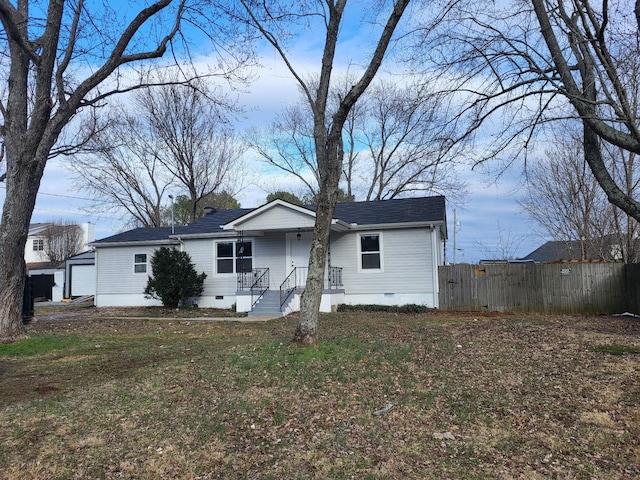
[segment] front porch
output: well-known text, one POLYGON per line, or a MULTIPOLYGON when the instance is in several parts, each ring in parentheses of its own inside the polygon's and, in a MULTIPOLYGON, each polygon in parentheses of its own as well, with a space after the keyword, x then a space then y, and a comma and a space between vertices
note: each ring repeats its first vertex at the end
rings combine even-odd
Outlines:
MULTIPOLYGON (((257 268, 247 272, 237 273, 236 311, 247 312, 251 315, 266 316, 282 316, 300 310, 300 297, 306 286, 308 274, 308 267, 293 267, 285 279, 272 287, 269 268, 257 268)), ((344 301, 344 290, 342 280, 342 267, 327 267, 325 270, 324 287, 321 304, 320 311, 329 312, 333 310, 344 301)))

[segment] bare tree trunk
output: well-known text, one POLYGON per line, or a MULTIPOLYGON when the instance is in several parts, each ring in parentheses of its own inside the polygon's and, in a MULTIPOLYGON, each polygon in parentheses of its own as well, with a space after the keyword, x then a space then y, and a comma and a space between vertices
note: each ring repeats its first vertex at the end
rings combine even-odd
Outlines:
MULTIPOLYGON (((138 32, 146 26, 148 21, 168 7, 174 0, 160 0, 142 9, 116 37, 112 47, 90 73, 83 79, 73 77, 71 73, 80 70, 73 61, 86 65, 87 59, 77 47, 87 41, 101 43, 101 39, 78 38, 89 24, 93 28, 100 22, 98 18, 87 20, 83 18, 89 7, 82 1, 51 0, 46 8, 37 9, 38 21, 30 20, 29 0, 19 0, 16 5, 5 0, 0 0, 0 19, 2 44, 8 46, 8 55, 4 60, 9 67, 8 75, 4 75, 1 83, 6 95, 0 102, 0 110, 5 125, 1 125, 6 157, 6 193, 0 226, 0 336, 3 341, 10 341, 23 335, 22 306, 25 277, 24 250, 28 234, 29 225, 46 163, 62 130, 80 109, 101 103, 104 98, 122 91, 122 85, 101 93, 94 90, 122 65, 163 57, 170 41, 178 32, 185 0, 180 0, 171 18, 170 31, 156 43, 139 42, 154 49, 140 52, 130 47, 138 32), (36 24, 43 26, 29 33, 27 26, 36 24), (46 10, 46 18, 40 18, 46 10), (32 39, 30 33, 38 36, 32 39)), ((100 37, 103 31, 98 27, 92 31, 92 36, 100 37)), ((104 39, 113 40, 106 31, 104 39)), ((129 87, 134 89, 143 85, 137 84, 129 87)))
MULTIPOLYGON (((2 332, 2 341, 15 341, 25 336, 22 318, 23 300, 26 271, 24 259, 24 254, 31 217, 35 204, 38 188, 42 177, 44 162, 33 161, 29 164, 22 163, 18 165, 8 161, 6 200, 5 200, 0 227, 0 259, 2 266, 0 270, 0 300, 0 332, 2 332)), ((8 155, 8 160, 13 157, 13 152, 8 155)), ((23 150, 21 155, 30 155, 23 150)))
POLYGON ((319 200, 309 262, 309 269, 306 286, 301 298, 301 305, 300 316, 294 336, 294 341, 306 345, 312 346, 317 343, 318 335, 318 318, 324 283, 325 263, 333 209, 325 195, 321 193, 320 196, 325 198, 319 200))
POLYGON ((324 276, 332 218, 338 195, 338 187, 343 165, 344 151, 342 133, 345 122, 354 105, 370 85, 381 64, 394 32, 410 0, 399 0, 394 6, 379 40, 375 51, 363 75, 351 88, 341 101, 332 117, 331 129, 327 133, 327 103, 332 69, 340 24, 346 2, 339 3, 330 11, 320 77, 315 97, 308 94, 314 113, 314 142, 320 181, 320 191, 317 204, 315 230, 310 255, 309 271, 306 287, 301 300, 300 318, 293 340, 306 345, 316 345, 317 339, 318 317, 324 283, 324 276))
POLYGON ((340 168, 334 168, 329 181, 324 182, 318 197, 314 234, 311 247, 309 263, 309 269, 306 286, 301 298, 301 305, 300 316, 294 336, 294 341, 311 346, 317 344, 318 318, 324 285, 324 277, 332 220, 337 197, 339 176, 334 173, 340 172, 340 168))
MULTIPOLYGON (((28 107, 27 107, 29 59, 27 52, 16 42, 9 42, 11 60, 9 78, 12 82, 7 99, 7 109, 2 111, 5 122, 3 130, 7 169, 6 176, 6 195, 0 225, 0 300, 0 334, 3 341, 14 341, 24 336, 22 315, 26 268, 24 260, 24 251, 28 234, 29 225, 42 175, 43 168, 39 168, 34 158, 35 151, 29 151, 27 147, 29 143, 37 141, 33 135, 28 135, 27 129, 28 107), (20 162, 15 160, 25 157, 34 160, 20 162)), ((16 17, 26 18, 28 14, 28 2, 20 1, 15 12, 16 17)), ((27 35, 27 21, 16 24, 17 34, 27 35)))
POLYGON ((317 3, 322 6, 318 12, 306 8, 316 4, 307 2, 294 3, 298 10, 288 3, 270 2, 252 2, 241 0, 247 23, 254 27, 276 50, 298 82, 313 112, 314 144, 320 188, 317 204, 315 228, 310 255, 309 270, 306 287, 301 300, 300 318, 294 337, 296 341, 306 345, 315 345, 317 341, 318 315, 322 296, 326 256, 333 213, 336 201, 344 154, 342 139, 342 131, 349 114, 356 103, 370 85, 384 58, 397 26, 411 0, 398 0, 392 3, 393 7, 383 28, 371 58, 363 63, 366 67, 364 72, 341 98, 334 112, 329 112, 328 101, 337 44, 347 0, 333 0, 317 3), (312 87, 294 67, 285 47, 286 36, 281 36, 283 23, 291 21, 290 27, 296 26, 300 19, 317 17, 323 20, 325 39, 319 76, 312 87), (277 29, 270 30, 274 23, 277 29))

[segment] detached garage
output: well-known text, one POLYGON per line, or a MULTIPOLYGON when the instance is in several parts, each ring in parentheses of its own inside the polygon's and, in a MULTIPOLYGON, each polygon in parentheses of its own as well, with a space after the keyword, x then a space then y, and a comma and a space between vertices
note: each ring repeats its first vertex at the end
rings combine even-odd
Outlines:
POLYGON ((96 287, 95 252, 89 251, 74 256, 67 259, 66 264, 66 269, 65 298, 72 298, 91 295, 95 295, 96 287))

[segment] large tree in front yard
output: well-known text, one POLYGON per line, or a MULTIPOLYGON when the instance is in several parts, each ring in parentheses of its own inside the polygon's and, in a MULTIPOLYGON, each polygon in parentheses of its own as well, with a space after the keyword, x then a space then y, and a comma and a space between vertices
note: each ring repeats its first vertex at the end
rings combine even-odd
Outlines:
POLYGON ((343 128, 351 110, 373 81, 384 59, 399 24, 409 4, 409 0, 400 0, 376 2, 375 8, 363 2, 349 3, 345 0, 303 1, 297 2, 239 0, 242 8, 233 12, 258 32, 276 51, 298 84, 310 108, 313 125, 313 146, 318 169, 319 187, 314 234, 311 247, 308 279, 301 301, 301 312, 294 340, 313 346, 317 341, 318 315, 323 287, 324 273, 332 218, 338 195, 344 154, 343 139, 343 128), (371 51, 364 48, 353 52, 352 64, 357 64, 362 71, 353 77, 353 83, 331 110, 330 93, 334 71, 339 65, 337 54, 340 42, 350 31, 354 24, 369 23, 372 42, 371 51), (320 40, 321 50, 317 72, 309 75, 294 57, 289 48, 296 36, 302 32, 306 35, 320 40))
POLYGON ((42 11, 43 4, 21 0, 15 6, 7 0, 0 0, 0 15, 3 50, 9 54, 2 59, 4 94, 1 105, 3 118, 2 133, 6 150, 6 197, 3 208, 0 230, 0 336, 4 341, 22 336, 22 294, 24 287, 25 269, 23 255, 30 221, 45 166, 64 128, 82 107, 100 102, 106 94, 95 90, 122 65, 162 56, 179 29, 183 2, 161 0, 144 9, 125 27, 116 41, 109 41, 110 52, 100 52, 100 47, 90 47, 108 41, 108 33, 92 28, 99 25, 100 19, 88 17, 83 0, 73 4, 60 0, 50 0, 46 11, 42 11), (154 41, 149 37, 145 47, 137 51, 134 39, 168 8, 178 2, 177 9, 172 12, 173 18, 164 35, 154 41), (80 56, 89 65, 101 55, 106 53, 100 64, 88 69, 83 80, 71 78, 80 56), (91 39, 84 37, 91 29, 96 38, 91 39))
POLYGON ((148 85, 152 60, 159 58, 175 46, 183 17, 196 13, 185 0, 161 0, 144 3, 147 7, 136 9, 124 3, 115 7, 106 2, 52 0, 48 2, 0 0, 0 112, 2 116, 0 131, 4 143, 6 167, 6 194, 0 227, 0 338, 5 341, 23 336, 21 313, 25 271, 23 254, 36 197, 48 159, 60 152, 69 153, 70 149, 60 145, 61 134, 80 110, 103 105, 106 98, 114 94, 148 85))

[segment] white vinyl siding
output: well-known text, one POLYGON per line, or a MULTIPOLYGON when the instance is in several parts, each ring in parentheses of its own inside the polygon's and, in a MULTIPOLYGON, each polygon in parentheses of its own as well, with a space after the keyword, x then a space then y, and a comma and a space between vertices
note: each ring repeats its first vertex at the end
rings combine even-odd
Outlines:
POLYGON ((428 228, 408 229, 384 230, 382 241, 382 271, 372 276, 370 271, 359 269, 359 234, 370 234, 366 232, 338 234, 332 232, 331 255, 331 266, 343 267, 343 281, 345 292, 349 295, 383 294, 388 293, 419 294, 435 292, 434 279, 434 260, 437 256, 433 251, 432 230, 428 228))
POLYGON ((143 298, 143 294, 149 274, 134 273, 134 268, 132 264, 134 259, 134 255, 141 254, 146 254, 149 260, 153 254, 156 248, 150 246, 144 247, 139 246, 135 247, 126 247, 104 248, 96 249, 97 287, 97 294, 136 294, 143 298))
POLYGON ((270 289, 278 289, 283 280, 289 272, 286 263, 286 246, 285 235, 282 231, 281 232, 267 233, 262 237, 256 237, 254 240, 254 268, 269 268, 270 278, 270 289))
POLYGON ((238 225, 238 230, 268 230, 273 229, 275 225, 280 229, 313 228, 315 224, 315 218, 312 212, 300 212, 284 206, 274 206, 274 207, 238 225))
MULTIPOLYGON (((237 288, 237 274, 216 274, 216 242, 223 242, 227 240, 200 239, 202 240, 189 240, 184 242, 184 249, 190 255, 198 273, 203 272, 207 274, 204 284, 203 296, 224 296, 235 295, 237 288)), ((275 233, 268 233, 261 237, 244 238, 252 243, 252 268, 269 268, 270 280, 270 289, 277 289, 286 276, 285 271, 285 238, 284 233, 279 232, 275 233)))
POLYGON ((203 272, 207 275, 203 285, 204 287, 203 296, 224 296, 235 295, 237 282, 235 275, 216 275, 215 266, 215 242, 210 239, 199 239, 195 240, 186 240, 183 246, 183 250, 189 254, 197 272, 199 273, 203 272))

